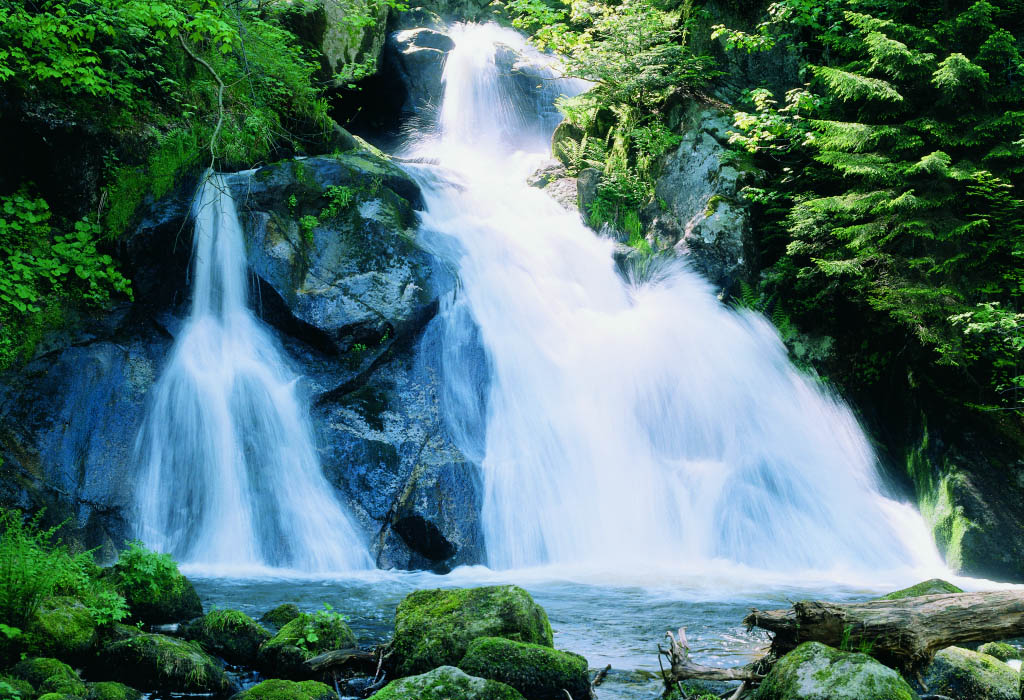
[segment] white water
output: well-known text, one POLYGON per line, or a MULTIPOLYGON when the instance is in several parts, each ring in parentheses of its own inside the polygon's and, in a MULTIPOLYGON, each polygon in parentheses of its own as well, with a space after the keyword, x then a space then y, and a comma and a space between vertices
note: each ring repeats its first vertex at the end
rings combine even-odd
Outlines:
MULTIPOLYGON (((518 34, 492 25, 454 27, 455 48, 446 63, 444 99, 437 133, 410 146, 410 155, 434 159, 438 166, 417 168, 427 203, 421 236, 455 261, 464 287, 448 312, 450 353, 454 358, 467 340, 466 312, 477 324, 492 369, 484 407, 473 403, 474 391, 448 391, 446 413, 467 453, 481 457, 486 482, 483 520, 490 566, 501 569, 554 565, 610 568, 621 573, 662 566, 678 570, 762 570, 797 579, 806 571, 829 572, 838 579, 892 576, 897 581, 947 572, 917 511, 882 496, 873 453, 850 410, 792 367, 773 327, 759 314, 733 311, 719 303, 704 280, 679 261, 657 265, 643 281, 626 282, 614 268, 612 241, 600 238, 538 190, 525 186, 525 178, 545 157, 552 124, 539 121, 494 64, 495 49, 501 42, 529 53, 518 34), (481 414, 484 427, 465 418, 481 414)), ((579 91, 579 85, 540 80, 549 100, 561 89, 579 91)))
POLYGON ((234 571, 284 567, 310 572, 341 571, 372 566, 366 546, 332 494, 333 490, 323 475, 312 442, 309 422, 296 394, 296 378, 285 364, 277 344, 248 308, 248 281, 245 248, 233 200, 221 176, 208 175, 194 203, 193 297, 191 313, 174 344, 167 366, 157 384, 136 447, 141 474, 137 519, 138 535, 146 543, 202 570, 234 571))

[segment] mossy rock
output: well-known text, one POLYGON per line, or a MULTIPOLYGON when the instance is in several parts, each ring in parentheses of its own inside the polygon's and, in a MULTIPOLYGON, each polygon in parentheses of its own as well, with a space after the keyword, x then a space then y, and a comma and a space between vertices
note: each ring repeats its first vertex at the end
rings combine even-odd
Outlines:
POLYGON ((1003 662, 989 655, 957 647, 950 647, 939 652, 923 674, 923 680, 929 693, 947 696, 953 700, 1019 700, 1019 674, 1003 662))
POLYGON ((181 631, 185 638, 197 641, 206 651, 221 657, 231 664, 254 666, 261 645, 271 638, 271 634, 246 614, 235 610, 214 610, 203 617, 184 626, 181 631))
POLYGON ((0 697, 4 700, 30 700, 36 696, 36 691, 32 684, 23 679, 5 675, 0 677, 0 697))
POLYGON ((101 651, 97 668, 100 672, 145 690, 158 690, 176 692, 208 692, 221 693, 231 690, 231 685, 221 666, 195 643, 158 634, 143 634, 138 636, 110 644, 101 651))
POLYGON ((54 597, 42 602, 28 628, 30 639, 30 650, 36 653, 76 661, 84 660, 94 652, 98 642, 97 626, 90 610, 78 599, 70 597, 54 597))
POLYGON ((233 696, 230 700, 330 700, 337 697, 335 691, 327 685, 317 681, 310 680, 299 682, 271 678, 233 696))
POLYGON ((43 681, 38 687, 38 691, 40 695, 55 693, 62 695, 83 698, 87 696, 88 692, 86 684, 78 678, 73 679, 55 675, 43 681))
POLYGON ((501 682, 513 687, 529 700, 565 700, 564 690, 569 692, 574 700, 588 700, 590 696, 590 683, 586 658, 576 654, 557 650, 544 646, 485 636, 472 641, 458 667, 469 675, 501 682))
POLYGON ((102 644, 108 644, 140 636, 146 633, 137 626, 114 623, 104 627, 101 632, 102 644))
POLYGON ((298 617, 287 623, 268 641, 259 650, 259 666, 268 675, 291 679, 301 679, 310 677, 311 673, 305 665, 305 661, 328 651, 353 648, 357 645, 355 636, 340 614, 320 612, 316 614, 301 613, 298 617))
POLYGON ((807 642, 799 646, 776 663, 755 694, 755 700, 918 700, 918 695, 898 673, 864 654, 841 651, 816 642, 807 642))
POLYGON ((50 692, 39 696, 38 700, 85 700, 80 696, 67 694, 56 692, 50 692))
POLYGON ((980 646, 977 651, 982 654, 986 654, 1004 662, 1012 660, 1019 660, 1024 658, 1024 652, 1019 648, 1004 642, 990 642, 980 646))
POLYGON ((130 550, 111 568, 109 576, 117 589, 125 598, 133 619, 150 625, 180 622, 202 616, 203 612, 201 601, 191 582, 178 570, 177 566, 170 557, 140 550, 130 550), (139 556, 147 557, 144 568, 134 563, 139 556), (145 552, 140 556, 137 551, 145 552))
POLYGON ((516 586, 506 585, 463 589, 440 589, 416 591, 405 598, 397 607, 393 648, 397 676, 403 676, 423 673, 439 666, 456 665, 461 661, 473 640, 484 637, 497 637, 549 647, 553 646, 553 638, 547 614, 525 590, 516 586))
POLYGON ((260 622, 272 625, 279 629, 299 616, 301 612, 295 603, 284 603, 267 612, 260 618, 260 622))
POLYGON ((64 679, 71 681, 81 681, 79 676, 72 667, 57 659, 46 657, 24 659, 12 668, 12 675, 17 678, 23 679, 38 688, 46 681, 52 678, 64 679))
POLYGON ((473 677, 456 668, 449 666, 443 666, 428 673, 394 680, 373 696, 373 700, 524 700, 523 696, 512 687, 496 681, 473 677))
POLYGON ((879 600, 892 600, 929 595, 960 593, 965 592, 953 584, 938 578, 922 582, 910 587, 892 592, 878 599, 879 600))
POLYGON ((109 681, 95 683, 89 684, 88 691, 87 700, 141 700, 142 694, 138 691, 128 686, 121 683, 109 681))

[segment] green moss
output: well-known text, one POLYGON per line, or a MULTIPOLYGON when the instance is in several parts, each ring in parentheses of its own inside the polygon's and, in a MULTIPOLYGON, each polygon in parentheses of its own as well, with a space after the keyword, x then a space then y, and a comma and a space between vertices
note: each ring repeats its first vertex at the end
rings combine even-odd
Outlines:
POLYGON ((499 681, 515 688, 528 698, 555 698, 563 695, 563 689, 569 692, 575 700, 586 700, 590 694, 590 685, 587 660, 579 655, 553 649, 549 647, 492 637, 473 639, 458 666, 469 675, 499 681))
POLYGON ((923 679, 930 692, 934 694, 973 700, 1018 700, 1019 674, 1002 661, 986 654, 956 647, 950 647, 937 653, 932 663, 925 671, 923 679))
POLYGON ((80 680, 79 676, 70 666, 55 658, 39 657, 24 660, 18 663, 12 670, 13 675, 26 681, 37 687, 41 686, 43 682, 51 678, 71 680, 80 680))
POLYGON ((1005 642, 992 642, 981 645, 977 650, 979 653, 988 655, 1004 662, 1011 660, 1018 660, 1024 658, 1021 649, 1005 642))
POLYGON ((140 543, 134 542, 121 554, 111 573, 115 585, 127 602, 133 618, 151 624, 177 622, 197 617, 203 614, 201 602, 193 586, 179 571, 177 565, 169 555, 150 551, 140 543))
POLYGON ((217 655, 234 664, 252 665, 261 645, 271 637, 270 633, 244 613, 234 610, 214 610, 202 618, 183 627, 182 632, 186 638, 198 641, 203 648, 209 652, 217 655))
POLYGON ((277 679, 270 679, 262 682, 247 690, 233 696, 231 700, 329 700, 337 697, 333 689, 323 683, 311 680, 299 682, 277 679))
POLYGON ((124 680, 139 688, 165 690, 175 692, 222 692, 229 688, 229 682, 219 664, 195 643, 156 634, 144 634, 109 645, 100 654, 100 666, 113 672, 119 680, 124 680))
POLYGON ((493 586, 479 588, 417 591, 406 597, 397 608, 393 648, 399 675, 410 675, 423 672, 439 666, 457 664, 462 658, 473 640, 482 637, 498 637, 551 647, 553 643, 551 628, 545 612, 526 591, 516 586, 493 586))
POLYGON ((77 678, 71 679, 58 676, 53 676, 42 682, 38 687, 39 694, 57 693, 61 695, 85 698, 88 693, 86 684, 81 680, 77 678))
POLYGON ((259 665, 270 675, 292 678, 301 678, 308 673, 303 663, 308 659, 328 651, 355 647, 357 638, 345 622, 343 616, 327 611, 322 611, 315 614, 303 613, 283 626, 276 635, 262 645, 259 651, 259 665))
POLYGON ((294 603, 285 603, 274 608, 263 615, 260 619, 261 622, 273 625, 279 628, 298 617, 301 614, 299 609, 294 603))
POLYGON ((809 642, 801 645, 778 661, 758 689, 755 700, 917 700, 917 694, 896 671, 886 667, 865 654, 844 652, 816 642, 809 642))
POLYGON ((0 676, 0 697, 4 700, 29 700, 37 695, 31 683, 25 680, 11 676, 0 676))
POLYGON ((881 600, 892 600, 929 595, 959 593, 963 593, 963 590, 952 584, 941 579, 930 579, 910 587, 892 592, 878 599, 881 600))
POLYGON ((392 681, 383 689, 373 696, 374 700, 523 700, 523 696, 512 687, 495 681, 471 677, 458 669, 448 666, 443 666, 428 673, 392 681))
POLYGON ((87 606, 77 599, 69 597, 56 597, 44 601, 40 606, 28 630, 31 637, 31 649, 37 653, 68 659, 82 659, 93 651, 98 639, 97 626, 92 613, 87 606))
POLYGON ((141 693, 133 688, 117 682, 106 681, 106 682, 93 683, 89 685, 87 700, 141 700, 141 693))

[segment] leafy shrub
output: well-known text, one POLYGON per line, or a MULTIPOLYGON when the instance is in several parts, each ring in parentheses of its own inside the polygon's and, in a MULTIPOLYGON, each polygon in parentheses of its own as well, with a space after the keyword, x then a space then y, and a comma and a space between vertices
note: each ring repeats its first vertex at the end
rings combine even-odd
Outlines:
POLYGON ((140 541, 132 541, 120 555, 116 566, 118 586, 133 603, 156 604, 166 597, 182 594, 185 586, 185 579, 181 575, 174 560, 169 554, 155 552, 146 548, 140 541))

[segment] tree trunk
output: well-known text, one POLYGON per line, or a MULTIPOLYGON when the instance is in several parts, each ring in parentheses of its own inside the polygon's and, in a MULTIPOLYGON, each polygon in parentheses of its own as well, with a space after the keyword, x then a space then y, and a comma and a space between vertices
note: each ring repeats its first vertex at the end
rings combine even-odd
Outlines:
POLYGON ((840 604, 817 601, 800 601, 787 610, 754 611, 743 620, 750 627, 759 627, 774 633, 772 651, 781 656, 805 641, 817 641, 832 646, 856 651, 862 650, 890 666, 912 673, 929 663, 937 651, 959 643, 993 641, 1024 635, 1024 591, 1009 590, 992 592, 930 595, 893 600, 880 600, 857 604, 840 604))

